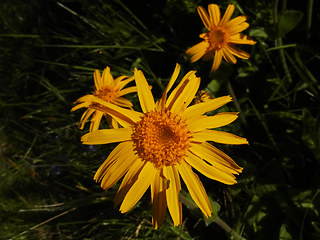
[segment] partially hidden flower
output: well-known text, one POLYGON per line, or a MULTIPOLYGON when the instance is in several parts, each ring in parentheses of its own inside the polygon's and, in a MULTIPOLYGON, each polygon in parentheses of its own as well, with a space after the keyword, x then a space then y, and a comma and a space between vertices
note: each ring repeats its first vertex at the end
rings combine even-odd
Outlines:
POLYGON ((223 57, 228 63, 235 64, 237 61, 235 57, 236 56, 243 59, 248 59, 251 55, 235 46, 237 44, 245 44, 254 45, 256 42, 251 39, 246 35, 239 33, 249 27, 249 23, 246 22, 247 16, 239 16, 231 20, 230 19, 234 11, 235 7, 233 4, 229 4, 224 15, 221 20, 221 14, 218 5, 214 4, 210 4, 208 7, 208 13, 201 5, 197 9, 199 14, 205 27, 207 28, 208 32, 200 34, 200 37, 203 41, 186 50, 186 54, 191 55, 191 62, 194 62, 202 58, 207 61, 213 58, 214 59, 211 71, 216 71, 220 65, 223 57))
POLYGON ((127 84, 134 80, 134 77, 122 76, 114 79, 110 72, 110 68, 107 66, 104 70, 101 77, 99 70, 95 70, 94 75, 94 94, 86 95, 76 100, 75 104, 78 104, 72 108, 71 111, 74 111, 84 107, 87 108, 80 119, 79 126, 80 129, 83 129, 86 122, 90 116, 92 116, 91 121, 90 128, 90 132, 99 129, 100 124, 103 116, 105 117, 108 123, 111 128, 118 128, 118 124, 116 120, 109 114, 103 109, 103 105, 94 100, 98 99, 104 102, 109 102, 121 107, 128 108, 132 109, 132 103, 127 99, 121 96, 137 91, 136 86, 124 88, 127 84))
POLYGON ((82 138, 83 144, 106 144, 116 142, 121 142, 110 154, 95 174, 94 180, 101 183, 102 189, 108 189, 123 177, 122 181, 114 200, 115 207, 120 204, 120 211, 124 213, 130 210, 144 194, 149 187, 151 188, 151 195, 153 216, 152 221, 155 228, 159 227, 164 221, 167 206, 175 226, 180 225, 182 221, 182 207, 178 196, 181 189, 180 176, 185 183, 192 198, 207 218, 211 216, 212 210, 205 190, 198 176, 193 172, 192 167, 207 177, 229 185, 236 183, 234 174, 238 174, 243 170, 232 159, 207 141, 229 144, 247 144, 247 140, 229 133, 211 129, 227 125, 237 119, 237 113, 226 112, 211 116, 203 115, 207 112, 214 110, 231 101, 231 96, 224 96, 201 103, 189 106, 199 88, 200 78, 195 76, 195 71, 188 72, 167 98, 168 93, 174 84, 180 72, 180 66, 177 64, 173 74, 161 98, 156 103, 144 75, 140 70, 134 69, 134 76, 138 91, 138 96, 143 113, 121 108, 108 102, 101 103, 109 114, 117 120, 124 128, 114 129, 104 129, 86 134, 82 138))

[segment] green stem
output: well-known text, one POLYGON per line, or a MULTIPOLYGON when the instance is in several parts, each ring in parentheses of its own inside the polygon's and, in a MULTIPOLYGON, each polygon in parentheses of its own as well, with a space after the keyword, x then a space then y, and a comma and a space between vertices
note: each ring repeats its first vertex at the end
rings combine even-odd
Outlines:
MULTIPOLYGON (((246 239, 237 233, 226 223, 221 219, 218 216, 214 222, 223 229, 229 234, 234 237, 235 240, 246 240, 246 239)), ((180 192, 179 196, 179 200, 190 209, 194 209, 198 208, 196 204, 192 201, 191 201, 182 194, 180 192)))

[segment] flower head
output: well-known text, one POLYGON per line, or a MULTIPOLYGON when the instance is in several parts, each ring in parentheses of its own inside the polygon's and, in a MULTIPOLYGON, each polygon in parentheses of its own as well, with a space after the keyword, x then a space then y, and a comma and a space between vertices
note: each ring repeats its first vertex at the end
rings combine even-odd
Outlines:
POLYGON ((235 7, 233 4, 228 5, 227 9, 222 19, 219 7, 215 4, 209 4, 208 9, 209 15, 204 8, 200 6, 197 9, 200 16, 208 32, 200 34, 200 38, 204 40, 185 51, 187 55, 192 55, 191 62, 195 62, 201 58, 208 60, 214 57, 214 61, 212 66, 211 71, 216 71, 221 64, 222 56, 228 63, 235 64, 237 61, 234 55, 243 59, 247 59, 251 56, 246 52, 236 47, 235 44, 245 44, 254 45, 256 42, 251 39, 247 36, 240 33, 242 31, 248 28, 250 26, 246 21, 246 16, 239 16, 231 20, 230 19, 234 11, 235 7))
POLYGON ((226 96, 209 100, 205 102, 189 106, 199 88, 200 78, 196 76, 194 71, 188 72, 167 98, 168 93, 179 75, 180 67, 177 63, 173 74, 161 98, 156 103, 147 82, 142 72, 135 69, 134 74, 141 106, 143 113, 118 107, 108 102, 103 104, 105 110, 121 124, 124 128, 100 130, 86 134, 82 138, 83 144, 105 144, 113 142, 121 143, 113 150, 95 174, 94 178, 97 182, 101 182, 101 187, 107 189, 124 176, 114 200, 115 205, 121 204, 120 209, 122 213, 129 211, 139 200, 150 186, 151 190, 151 197, 153 205, 153 223, 156 228, 163 223, 167 206, 175 226, 180 225, 182 221, 182 208, 178 196, 181 189, 180 176, 185 183, 193 199, 206 217, 211 216, 212 212, 206 192, 197 175, 193 172, 192 168, 212 179, 227 184, 232 184, 236 183, 234 174, 238 174, 243 170, 231 158, 206 141, 213 141, 218 143, 235 144, 247 144, 247 140, 232 134, 211 129, 226 125, 234 121, 237 117, 237 113, 220 113, 213 116, 205 116, 206 112, 214 110, 231 101, 231 96, 226 96))
POLYGON ((79 124, 79 128, 83 129, 86 122, 91 115, 92 115, 90 127, 90 132, 98 129, 103 115, 105 117, 110 127, 114 128, 118 128, 118 124, 116 120, 103 109, 103 105, 98 102, 100 101, 105 102, 109 102, 122 107, 128 108, 132 108, 132 103, 128 100, 121 96, 137 91, 136 86, 125 88, 124 87, 134 79, 133 77, 121 76, 115 79, 115 81, 113 77, 110 72, 110 68, 106 66, 101 77, 99 70, 95 70, 94 75, 94 80, 95 84, 94 89, 94 94, 84 96, 76 100, 75 104, 79 104, 74 107, 70 110, 73 111, 84 107, 88 109, 86 109, 81 118, 79 124))

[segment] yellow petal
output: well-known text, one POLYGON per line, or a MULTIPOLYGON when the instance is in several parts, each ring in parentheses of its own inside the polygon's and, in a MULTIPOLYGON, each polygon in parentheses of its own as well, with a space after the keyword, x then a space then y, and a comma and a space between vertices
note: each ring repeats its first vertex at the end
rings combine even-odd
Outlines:
POLYGON ((121 185, 120 186, 114 199, 114 206, 116 206, 120 204, 120 202, 122 202, 126 195, 129 190, 138 178, 138 177, 146 162, 144 162, 139 159, 135 160, 137 161, 134 161, 128 172, 126 174, 122 181, 121 185))
POLYGON ((218 6, 219 5, 213 4, 209 4, 208 7, 209 14, 211 23, 212 23, 214 27, 215 25, 215 27, 219 25, 221 19, 221 15, 220 10, 218 6))
POLYGON ((128 148, 127 152, 123 152, 116 160, 112 165, 105 169, 103 174, 102 175, 101 186, 104 190, 109 188, 117 182, 128 170, 137 159, 137 155, 135 155, 131 148, 131 152, 128 148))
POLYGON ((75 103, 86 102, 90 103, 93 101, 91 100, 95 98, 95 96, 91 94, 90 95, 86 95, 79 98, 75 101, 75 103))
POLYGON ((234 28, 240 24, 241 24, 247 20, 247 17, 245 16, 239 16, 231 20, 225 24, 225 27, 230 29, 231 32, 233 29, 234 28))
POLYGON ((121 76, 117 78, 114 81, 114 86, 115 86, 119 89, 121 89, 126 85, 135 79, 134 78, 134 77, 127 78, 129 77, 127 76, 121 76))
POLYGON ((205 102, 193 105, 187 108, 183 114, 182 112, 183 117, 186 119, 191 119, 195 117, 198 117, 206 113, 207 112, 214 110, 222 106, 231 101, 232 101, 232 98, 229 96, 225 96, 217 98, 205 102))
POLYGON ((212 212, 208 197, 204 188, 198 176, 193 172, 191 168, 186 162, 182 161, 181 162, 181 163, 176 165, 176 167, 179 172, 189 191, 192 198, 207 218, 211 216, 212 212))
POLYGON ((192 56, 190 60, 191 62, 192 63, 198 60, 203 56, 205 55, 210 45, 207 41, 203 41, 186 50, 186 54, 187 54, 192 56))
POLYGON ((86 135, 82 136, 81 141, 85 144, 91 145, 92 144, 106 144, 110 143, 126 141, 131 140, 132 129, 130 128, 120 128, 116 129, 105 129, 99 130, 85 134, 86 135))
POLYGON ((151 189, 152 209, 153 214, 152 221, 155 228, 156 229, 163 224, 165 216, 166 208, 167 205, 166 200, 166 193, 167 181, 163 176, 163 169, 157 170, 153 183, 152 181, 151 183, 151 189))
POLYGON ((220 22, 220 26, 222 26, 226 24, 230 19, 234 11, 235 7, 233 4, 229 4, 223 17, 221 21, 220 22))
POLYGON ((181 225, 182 221, 182 206, 180 202, 179 201, 179 194, 181 190, 181 187, 180 178, 175 166, 167 166, 169 167, 164 167, 164 174, 169 183, 168 190, 167 188, 166 194, 167 202, 169 211, 175 226, 181 225))
POLYGON ((252 45, 256 44, 256 42, 246 35, 240 33, 236 33, 238 34, 235 34, 229 37, 229 41, 230 43, 239 44, 245 44, 252 45))
POLYGON ((240 32, 241 32, 249 27, 249 23, 245 22, 244 22, 240 24, 231 28, 230 28, 229 32, 230 30, 230 35, 236 34, 240 32))
POLYGON ((208 30, 212 29, 211 28, 211 24, 210 19, 205 9, 201 6, 200 5, 197 9, 199 15, 202 20, 203 23, 208 30))
POLYGON ((226 46, 226 47, 230 53, 240 58, 244 59, 248 59, 250 56, 250 54, 234 46, 226 46))
POLYGON ((222 53, 224 58, 227 62, 231 64, 235 64, 237 61, 236 59, 229 50, 225 47, 225 48, 222 49, 222 53))
POLYGON ((92 100, 93 102, 101 104, 101 109, 99 106, 95 106, 95 108, 108 114, 115 118, 122 126, 126 127, 131 125, 135 123, 136 122, 140 121, 143 114, 135 111, 122 108, 115 105, 111 103, 105 101, 95 96, 92 100))
POLYGON ((94 179, 97 182, 101 182, 102 179, 106 172, 106 168, 107 169, 114 164, 114 162, 118 160, 122 155, 127 153, 128 151, 132 150, 132 143, 128 142, 123 142, 119 144, 115 148, 109 155, 107 158, 99 168, 95 174, 94 179))
POLYGON ((228 112, 224 113, 219 113, 213 116, 204 116, 198 119, 192 121, 188 121, 188 128, 194 132, 201 131, 205 129, 216 128, 224 126, 231 123, 237 119, 238 118, 237 113, 233 113, 228 112))
POLYGON ((101 76, 99 70, 95 70, 94 75, 95 88, 98 90, 102 89, 103 84, 101 78, 101 76))
POLYGON ((130 189, 127 193, 120 207, 121 214, 122 213, 124 213, 130 210, 139 200, 143 195, 150 185, 153 180, 154 182, 155 173, 156 175, 157 170, 153 165, 152 163, 148 162, 147 162, 141 171, 137 179, 130 189))
POLYGON ((199 87, 200 83, 200 78, 196 77, 195 72, 196 71, 189 71, 191 72, 187 73, 177 87, 173 90, 168 99, 166 103, 166 105, 171 111, 172 112, 179 113, 185 109, 191 102, 193 100, 196 93, 199 87))
POLYGON ((101 83, 101 87, 109 86, 113 86, 114 85, 114 81, 113 77, 110 72, 110 67, 107 66, 104 70, 102 74, 101 83))
POLYGON ((138 91, 138 95, 140 103, 142 110, 144 113, 149 112, 155 109, 155 104, 154 99, 149 86, 142 72, 142 71, 135 69, 134 71, 134 75, 138 91))
POLYGON ((90 130, 89 130, 90 132, 98 130, 101 120, 102 116, 103 116, 103 112, 97 110, 94 114, 91 120, 90 130))
POLYGON ((131 108, 133 105, 128 99, 120 97, 119 97, 115 99, 111 102, 118 106, 127 108, 131 108))
POLYGON ((87 102, 83 102, 75 106, 71 109, 71 113, 72 112, 84 107, 89 107, 90 105, 91 104, 87 102))
POLYGON ((124 89, 119 92, 119 96, 122 96, 130 93, 137 92, 137 87, 135 86, 131 87, 129 87, 124 89))
POLYGON ((119 128, 119 125, 116 120, 109 115, 107 114, 105 114, 105 117, 108 124, 110 128, 119 128))
POLYGON ((213 166, 206 163, 200 158, 193 154, 189 152, 188 154, 187 152, 186 162, 193 167, 202 174, 209 178, 223 183, 228 185, 232 185, 236 183, 235 178, 230 171, 226 173, 213 166))
POLYGON ((161 98, 160 99, 158 105, 159 103, 160 108, 164 108, 166 99, 167 99, 167 94, 170 90, 177 78, 180 72, 180 65, 178 64, 176 64, 175 68, 170 80, 167 85, 166 88, 163 93, 161 98))
POLYGON ((191 144, 190 151, 192 151, 195 155, 199 156, 207 161, 212 165, 218 168, 222 171, 228 172, 232 169, 231 173, 233 174, 237 174, 242 172, 242 168, 237 165, 229 156, 218 149, 212 145, 206 142, 205 142, 201 144, 191 144))
POLYGON ((219 67, 221 63, 222 59, 222 50, 218 50, 214 52, 216 53, 215 54, 213 63, 212 67, 210 71, 213 72, 211 71, 216 71, 219 67))
POLYGON ((198 142, 213 141, 218 143, 229 144, 248 144, 248 141, 244 138, 237 136, 233 134, 221 131, 211 130, 204 130, 199 132, 193 133, 193 137, 192 141, 198 142))
POLYGON ((83 129, 85 124, 87 120, 96 110, 94 109, 88 108, 83 114, 79 122, 79 128, 82 129, 83 129))

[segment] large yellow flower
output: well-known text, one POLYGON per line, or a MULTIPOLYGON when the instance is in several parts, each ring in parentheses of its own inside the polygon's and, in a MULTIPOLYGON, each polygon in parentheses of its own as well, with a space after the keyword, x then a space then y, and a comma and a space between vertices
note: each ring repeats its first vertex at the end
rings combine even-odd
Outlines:
POLYGON ((107 66, 104 70, 101 77, 99 70, 95 70, 94 75, 94 80, 95 84, 94 89, 94 94, 84 96, 76 100, 76 106, 71 109, 71 112, 81 108, 86 107, 87 109, 83 114, 80 120, 79 124, 79 128, 83 129, 86 122, 91 115, 92 115, 90 127, 90 132, 98 129, 103 115, 105 117, 110 127, 114 128, 118 128, 118 124, 114 118, 104 110, 102 105, 93 100, 97 98, 109 102, 122 107, 128 108, 132 108, 132 103, 128 100, 121 96, 137 91, 136 86, 129 87, 124 89, 123 88, 134 79, 133 77, 121 76, 115 79, 115 81, 113 77, 110 72, 110 68, 107 66))
POLYGON ((214 57, 214 61, 212 66, 211 71, 216 71, 220 65, 223 57, 228 63, 235 64, 237 61, 234 55, 243 59, 247 59, 251 56, 246 52, 236 47, 235 44, 245 44, 254 45, 256 42, 251 39, 247 36, 240 33, 242 31, 248 28, 250 26, 246 21, 246 16, 239 16, 231 20, 230 20, 235 8, 233 4, 228 5, 227 9, 222 19, 219 7, 215 4, 209 4, 208 9, 209 15, 203 7, 199 6, 197 9, 200 16, 208 32, 200 34, 200 38, 204 39, 203 41, 190 48, 186 52, 187 55, 192 55, 191 62, 195 62, 201 58, 208 60, 214 57))
POLYGON ((193 172, 192 167, 209 178, 229 185, 236 183, 234 174, 239 174, 243 170, 228 156, 206 141, 229 144, 247 144, 247 140, 232 134, 212 129, 226 125, 234 121, 237 117, 237 113, 219 113, 213 116, 205 116, 206 112, 214 110, 231 101, 231 96, 225 96, 189 106, 199 88, 200 78, 196 77, 195 71, 191 71, 185 75, 181 81, 167 99, 167 95, 179 75, 180 67, 177 63, 173 74, 161 98, 156 103, 147 82, 142 72, 135 69, 134 76, 138 91, 138 95, 143 113, 118 107, 106 101, 98 100, 105 110, 121 124, 124 128, 100 130, 86 134, 82 138, 83 144, 105 144, 115 142, 121 142, 111 153, 95 174, 94 178, 97 182, 101 182, 101 188, 107 189, 117 182, 123 175, 124 177, 113 202, 117 205, 121 203, 120 210, 123 214, 130 210, 139 200, 150 186, 153 211, 153 223, 156 229, 163 223, 167 205, 175 226, 180 225, 182 220, 182 211, 178 196, 181 189, 180 176, 185 183, 192 198, 206 217, 211 216, 212 212, 206 192, 197 175, 193 172))

